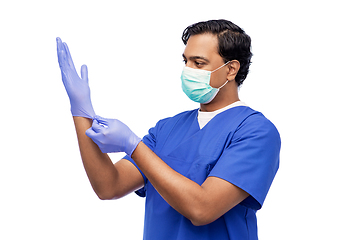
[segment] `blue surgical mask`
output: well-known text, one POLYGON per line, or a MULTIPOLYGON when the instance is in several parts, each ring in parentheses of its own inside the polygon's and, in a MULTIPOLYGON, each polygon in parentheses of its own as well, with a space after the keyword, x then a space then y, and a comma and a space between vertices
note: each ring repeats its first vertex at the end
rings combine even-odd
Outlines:
POLYGON ((211 74, 221 68, 228 64, 230 61, 216 69, 212 71, 203 70, 199 69, 195 69, 184 66, 181 77, 182 83, 182 88, 185 94, 192 100, 196 102, 206 104, 210 102, 214 99, 218 92, 228 81, 225 82, 222 86, 218 88, 214 88, 210 86, 210 82, 211 74))

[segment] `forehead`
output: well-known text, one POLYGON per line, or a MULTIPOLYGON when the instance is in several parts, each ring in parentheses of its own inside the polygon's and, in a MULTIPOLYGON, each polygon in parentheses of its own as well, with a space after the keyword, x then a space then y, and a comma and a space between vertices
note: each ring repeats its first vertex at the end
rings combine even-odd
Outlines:
POLYGON ((220 56, 218 53, 218 40, 216 35, 206 33, 204 34, 200 34, 191 36, 188 40, 187 44, 184 51, 184 55, 187 59, 188 58, 192 56, 201 56, 211 59, 209 58, 220 56))

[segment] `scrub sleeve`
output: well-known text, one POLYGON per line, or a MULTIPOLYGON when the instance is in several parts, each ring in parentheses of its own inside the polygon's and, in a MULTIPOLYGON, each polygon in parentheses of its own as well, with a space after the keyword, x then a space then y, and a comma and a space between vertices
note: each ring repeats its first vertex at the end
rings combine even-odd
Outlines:
POLYGON ((235 185, 251 195, 240 204, 258 211, 261 208, 279 166, 280 136, 275 126, 260 113, 250 116, 239 126, 232 139, 230 145, 226 148, 209 175, 210 176, 221 178, 235 185))

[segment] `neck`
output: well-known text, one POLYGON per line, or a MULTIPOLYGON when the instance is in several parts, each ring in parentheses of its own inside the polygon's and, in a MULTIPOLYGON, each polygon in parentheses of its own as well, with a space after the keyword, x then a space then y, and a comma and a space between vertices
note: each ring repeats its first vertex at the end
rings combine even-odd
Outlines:
POLYGON ((238 93, 238 87, 236 82, 234 81, 230 81, 222 88, 221 88, 216 96, 210 103, 206 104, 200 104, 200 111, 209 112, 215 111, 222 108, 227 106, 237 101, 240 101, 238 93))
POLYGON ((226 102, 228 103, 222 102, 224 103, 217 103, 217 104, 210 102, 212 103, 206 104, 200 104, 200 111, 205 112, 212 112, 218 110, 227 106, 235 102, 240 101, 239 97, 238 99, 232 101, 226 102))
POLYGON ((240 101, 240 100, 237 94, 230 98, 231 97, 227 96, 224 98, 225 96, 220 95, 220 91, 218 95, 220 96, 216 96, 210 103, 206 104, 200 104, 200 111, 207 112, 212 112, 218 110, 227 106, 235 102, 240 101))

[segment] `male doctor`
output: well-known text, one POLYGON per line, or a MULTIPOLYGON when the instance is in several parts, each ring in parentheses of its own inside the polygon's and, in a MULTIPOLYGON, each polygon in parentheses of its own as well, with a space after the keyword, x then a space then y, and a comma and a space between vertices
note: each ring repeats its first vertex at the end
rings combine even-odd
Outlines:
POLYGON ((249 69, 251 57, 251 39, 241 28, 227 20, 212 20, 193 24, 184 30, 182 39, 185 45, 183 56, 185 65, 181 77, 183 91, 191 99, 201 104, 199 109, 184 112, 172 117, 161 120, 141 139, 119 120, 103 118, 95 115, 91 102, 88 81, 87 69, 84 64, 81 69, 81 78, 77 74, 67 45, 58 38, 57 43, 58 58, 64 84, 69 97, 83 164, 93 189, 100 199, 115 199, 123 197, 134 191, 140 196, 146 197, 144 232, 144 239, 168 240, 172 239, 222 239, 257 239, 256 211, 261 208, 279 165, 280 137, 274 125, 259 112, 252 109, 239 100, 238 88, 246 78, 249 69), (108 156, 109 152, 124 152, 128 155, 114 165, 108 156))

